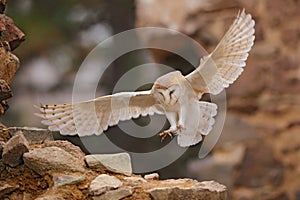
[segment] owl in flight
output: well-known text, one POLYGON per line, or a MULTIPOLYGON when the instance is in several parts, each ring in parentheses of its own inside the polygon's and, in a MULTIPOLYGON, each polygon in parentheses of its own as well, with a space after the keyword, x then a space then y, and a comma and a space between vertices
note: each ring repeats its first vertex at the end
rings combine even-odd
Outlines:
POLYGON ((199 100, 204 93, 210 93, 216 95, 226 88, 236 80, 242 72, 249 52, 254 43, 254 27, 255 23, 250 14, 245 14, 244 10, 238 14, 238 15, 223 38, 212 53, 201 59, 200 64, 195 70, 188 75, 184 76, 178 71, 171 72, 158 78, 155 82, 150 91, 128 92, 123 92, 101 97, 88 101, 70 104, 57 104, 41 105, 39 108, 41 112, 37 115, 43 118, 42 123, 48 126, 49 130, 58 131, 63 135, 74 135, 85 136, 94 134, 99 135, 109 127, 115 125, 121 120, 128 120, 132 118, 155 114, 164 114, 170 123, 170 128, 160 133, 162 140, 167 136, 177 135, 177 140, 180 147, 187 147, 196 144, 202 140, 202 135, 207 135, 212 129, 217 111, 217 106, 216 104, 199 100))

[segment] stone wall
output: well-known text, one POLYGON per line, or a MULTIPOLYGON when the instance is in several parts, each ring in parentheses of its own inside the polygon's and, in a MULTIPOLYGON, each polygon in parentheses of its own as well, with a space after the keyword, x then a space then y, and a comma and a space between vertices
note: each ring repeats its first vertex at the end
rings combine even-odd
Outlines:
POLYGON ((158 180, 160 176, 156 173, 141 176, 132 174, 132 169, 130 156, 126 153, 85 155, 80 148, 67 141, 58 140, 54 141, 51 132, 43 129, 14 127, 6 129, 9 136, 7 139, 7 134, 0 134, 0 199, 11 200, 61 200, 65 199, 74 200, 88 199, 99 200, 137 199, 172 200, 184 198, 184 199, 227 200, 227 194, 226 187, 214 181, 208 181, 200 182, 190 179, 178 179, 158 180))

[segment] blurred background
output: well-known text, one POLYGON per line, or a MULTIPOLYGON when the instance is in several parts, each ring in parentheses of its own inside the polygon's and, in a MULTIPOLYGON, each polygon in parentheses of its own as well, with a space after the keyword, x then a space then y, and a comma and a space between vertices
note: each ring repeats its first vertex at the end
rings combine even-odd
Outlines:
MULTIPOLYGON (((300 199, 300 83, 299 57, 300 51, 300 1, 296 0, 180 0, 176 1, 170 0, 55 0, 49 1, 27 0, 15 0, 8 3, 6 13, 26 35, 26 41, 13 52, 21 59, 21 66, 13 80, 12 87, 14 97, 9 100, 10 109, 0 120, 7 126, 32 126, 43 127, 38 118, 32 114, 36 111, 32 105, 43 103, 62 103, 71 101, 73 85, 76 73, 82 61, 98 43, 115 34, 132 28, 150 26, 171 28, 188 35, 197 41, 209 52, 214 49, 232 22, 239 10, 245 8, 247 13, 251 13, 256 22, 255 44, 247 61, 247 66, 241 77, 226 91, 228 112, 221 138, 211 154, 200 161, 197 156, 201 144, 188 149, 177 161, 159 171, 161 178, 191 177, 200 180, 215 180, 224 184, 229 188, 231 199, 267 199, 271 200, 300 199)), ((118 79, 126 72, 136 66, 153 60, 180 70, 185 74, 194 68, 181 58, 168 52, 150 49, 132 52, 120 57, 105 71, 105 75, 99 82, 99 95, 110 94, 118 79)), ((136 142, 138 147, 127 145, 128 150, 140 149, 144 151, 162 147, 157 137, 148 141, 136 142)), ((105 133, 113 140, 121 141, 126 144, 128 140, 116 126, 105 133)), ((159 35, 150 35, 149 41, 159 38, 159 35)), ((78 143, 81 142, 73 138, 63 137, 78 143)), ((136 123, 143 123, 146 119, 136 123)))

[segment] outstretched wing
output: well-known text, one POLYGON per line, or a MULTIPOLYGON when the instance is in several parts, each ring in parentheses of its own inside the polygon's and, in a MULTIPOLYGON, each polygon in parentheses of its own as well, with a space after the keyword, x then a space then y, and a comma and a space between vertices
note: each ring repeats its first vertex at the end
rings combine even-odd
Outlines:
POLYGON ((39 116, 43 118, 42 123, 48 126, 49 130, 58 131, 63 135, 74 135, 78 134, 80 136, 90 135, 94 134, 99 135, 110 126, 116 125, 121 120, 126 120, 139 117, 140 115, 144 116, 151 115, 155 113, 162 114, 161 112, 156 109, 156 102, 150 91, 144 91, 142 92, 124 92, 106 96, 100 97, 90 101, 71 104, 53 104, 39 106, 41 113, 37 114, 39 116))
POLYGON ((244 10, 236 16, 237 17, 227 32, 214 51, 209 55, 201 59, 199 67, 191 73, 185 77, 192 87, 197 93, 199 98, 200 98, 202 94, 207 93, 217 94, 221 92, 225 88, 226 88, 236 80, 242 72, 243 68, 246 64, 245 62, 248 56, 248 53, 253 45, 255 37, 254 34, 255 31, 254 28, 255 23, 250 14, 245 14, 244 10))

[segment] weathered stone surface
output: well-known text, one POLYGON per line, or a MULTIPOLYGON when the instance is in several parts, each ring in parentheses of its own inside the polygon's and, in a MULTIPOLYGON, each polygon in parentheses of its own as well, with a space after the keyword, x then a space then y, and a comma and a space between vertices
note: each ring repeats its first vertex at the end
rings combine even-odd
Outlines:
POLYGON ((143 183, 147 183, 147 182, 144 178, 140 177, 124 177, 123 180, 131 184, 132 185, 139 185, 143 183))
POLYGON ((0 182, 0 199, 2 199, 4 195, 8 194, 16 190, 17 188, 18 190, 18 186, 13 186, 9 184, 2 182, 0 182))
POLYGON ((55 146, 60 148, 71 154, 73 156, 79 159, 83 160, 85 155, 79 147, 75 145, 68 141, 58 140, 54 140, 56 141, 45 141, 44 146, 47 147, 55 146))
POLYGON ((7 82, 0 77, 0 101, 7 100, 7 99, 12 97, 12 92, 10 88, 10 87, 7 82))
POLYGON ((158 180, 159 178, 159 174, 157 173, 153 173, 151 174, 147 174, 143 177, 147 180, 158 180))
POLYGON ((123 174, 128 176, 132 174, 132 169, 130 155, 127 153, 119 153, 117 154, 101 154, 89 155, 85 156, 85 160, 89 168, 96 169, 111 171, 111 172, 123 174))
POLYGON ((0 15, 0 22, 1 42, 5 42, 5 41, 9 42, 9 44, 11 48, 11 50, 13 50, 19 46, 21 42, 23 42, 25 39, 25 34, 16 26, 15 25, 12 19, 6 15, 0 15))
POLYGON ((66 185, 70 185, 77 184, 82 182, 86 179, 84 175, 76 175, 58 174, 53 174, 52 177, 53 182, 54 186, 54 188, 66 185))
POLYGON ((125 188, 121 188, 114 190, 108 191, 100 196, 95 196, 94 195, 93 200, 119 200, 121 199, 129 196, 132 195, 132 191, 130 187, 123 187, 125 188))
POLYGON ((118 187, 122 186, 122 182, 117 178, 113 176, 111 176, 104 174, 102 174, 98 176, 91 182, 89 189, 90 193, 93 195, 100 195, 106 192, 107 191, 118 188, 118 187))
POLYGON ((45 129, 30 127, 12 127, 8 128, 8 129, 11 136, 17 135, 20 130, 22 132, 29 143, 30 144, 41 144, 47 141, 49 141, 53 140, 52 132, 46 129, 45 129))
POLYGON ((195 199, 216 200, 223 200, 227 199, 227 194, 226 187, 220 184, 213 181, 204 181, 206 182, 197 183, 191 186, 187 187, 183 186, 184 185, 178 186, 175 185, 171 186, 162 187, 150 189, 149 188, 148 192, 154 200, 162 200, 169 199, 167 200, 183 199, 181 198, 188 199, 195 199))
POLYGON ((58 194, 53 194, 49 195, 36 198, 35 200, 65 200, 65 198, 64 198, 58 194))
POLYGON ((25 164, 31 169, 37 172, 38 174, 42 175, 53 172, 58 171, 84 172, 83 162, 82 162, 67 152, 60 148, 56 147, 46 147, 44 148, 36 149, 32 150, 27 153, 24 154, 23 157, 25 164))
MULTIPOLYGON (((16 191, 12 192, 12 193, 8 195, 9 200, 31 200, 33 199, 31 195, 30 194, 25 192, 23 193, 17 192, 19 191, 16 191)), ((7 200, 7 198, 4 199, 7 200)))
POLYGON ((29 151, 29 148, 28 143, 24 136, 20 132, 20 134, 13 136, 3 147, 2 159, 4 164, 8 165, 11 167, 15 167, 22 163, 22 157, 24 153, 29 151))
MULTIPOLYGON (((6 48, 10 48, 9 47, 5 48, 0 42, 0 79, 3 79, 7 84, 11 84, 13 78, 15 74, 19 67, 20 63, 19 59, 6 48)), ((1 14, 0 17, 1 19, 1 14)))

